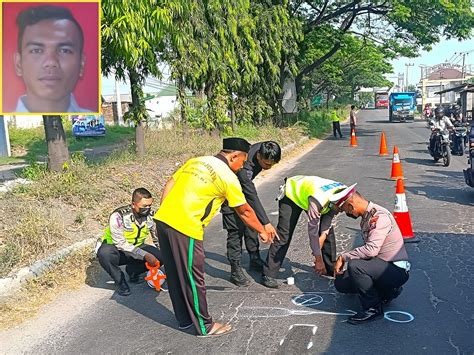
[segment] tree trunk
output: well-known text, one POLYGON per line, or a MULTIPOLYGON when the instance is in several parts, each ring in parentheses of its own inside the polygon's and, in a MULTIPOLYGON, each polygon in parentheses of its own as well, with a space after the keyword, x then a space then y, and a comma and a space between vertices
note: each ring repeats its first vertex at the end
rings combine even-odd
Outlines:
POLYGON ((235 114, 234 103, 234 99, 232 95, 232 92, 230 92, 229 95, 229 107, 230 111, 231 127, 232 133, 235 133, 235 114))
POLYGON ((184 132, 184 135, 187 136, 188 132, 188 126, 186 110, 185 93, 185 87, 184 82, 180 76, 178 79, 178 98, 180 106, 182 128, 184 132))
MULTIPOLYGON (((140 101, 141 97, 140 96, 140 90, 138 75, 135 70, 129 69, 129 76, 131 88, 132 106, 135 108, 139 107, 142 103, 140 101)), ((135 134, 136 140, 136 154, 140 157, 144 156, 145 152, 144 126, 144 122, 138 121, 136 125, 136 130, 135 134)))
POLYGON ((64 171, 64 164, 69 161, 69 153, 66 141, 66 137, 62 122, 61 116, 43 116, 43 120, 48 151, 48 169, 53 171, 60 172, 64 171))
POLYGON ((141 121, 140 120, 137 124, 135 133, 136 141, 136 152, 137 156, 142 157, 145 155, 145 122, 141 121))

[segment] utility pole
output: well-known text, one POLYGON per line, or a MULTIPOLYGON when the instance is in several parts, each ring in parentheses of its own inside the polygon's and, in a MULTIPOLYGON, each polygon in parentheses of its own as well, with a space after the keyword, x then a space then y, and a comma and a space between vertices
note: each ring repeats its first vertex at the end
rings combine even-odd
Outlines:
POLYGON ((115 89, 116 101, 117 121, 119 126, 123 126, 124 124, 122 112, 121 96, 120 95, 119 81, 115 77, 115 89))
POLYGON ((408 76, 409 72, 408 67, 413 66, 414 66, 414 63, 405 63, 406 70, 405 81, 405 86, 404 91, 408 91, 408 84, 409 86, 408 76))

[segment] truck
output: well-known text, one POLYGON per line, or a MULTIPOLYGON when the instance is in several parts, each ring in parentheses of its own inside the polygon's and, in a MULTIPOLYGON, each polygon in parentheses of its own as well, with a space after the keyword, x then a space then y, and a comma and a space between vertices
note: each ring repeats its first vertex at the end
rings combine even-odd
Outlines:
POLYGON ((374 93, 375 107, 376 109, 383 108, 388 108, 389 104, 389 90, 384 90, 386 89, 380 90, 374 89, 374 93))
POLYGON ((400 121, 400 122, 408 120, 414 120, 414 116, 416 111, 416 92, 395 92, 390 94, 389 99, 389 121, 392 122, 396 120, 400 121))

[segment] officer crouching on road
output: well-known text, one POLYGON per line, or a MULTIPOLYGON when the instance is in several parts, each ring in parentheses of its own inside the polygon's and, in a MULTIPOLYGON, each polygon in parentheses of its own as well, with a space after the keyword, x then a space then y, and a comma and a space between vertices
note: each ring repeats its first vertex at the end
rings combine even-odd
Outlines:
POLYGON ((338 202, 337 207, 348 216, 354 218, 362 217, 360 225, 364 242, 364 245, 338 256, 335 266, 335 288, 341 293, 358 293, 363 310, 347 319, 350 324, 359 324, 380 318, 384 315, 382 305, 386 305, 400 294, 402 290, 402 285, 406 283, 409 277, 410 265, 400 229, 391 213, 386 209, 367 200, 354 190, 347 198, 338 202), (345 263, 348 269, 342 272, 345 263))
POLYGON ((102 239, 102 243, 97 252, 98 259, 100 264, 104 269, 113 279, 118 288, 117 291, 120 296, 128 296, 131 292, 124 275, 119 266, 126 265, 126 271, 129 277, 130 282, 135 283, 139 281, 140 275, 146 271, 145 261, 154 267, 160 259, 160 252, 158 248, 158 241, 155 222, 153 221, 151 207, 153 200, 151 193, 146 188, 139 188, 133 191, 131 204, 116 209, 111 215, 109 219, 109 225, 105 231, 102 239), (155 246, 143 244, 150 233, 155 246))

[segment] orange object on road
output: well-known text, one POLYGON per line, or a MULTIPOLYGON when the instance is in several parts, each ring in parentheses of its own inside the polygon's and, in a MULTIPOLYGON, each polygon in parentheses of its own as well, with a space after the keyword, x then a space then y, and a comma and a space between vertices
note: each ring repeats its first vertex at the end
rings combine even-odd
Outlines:
POLYGON ((159 261, 158 261, 156 266, 152 267, 147 262, 145 263, 146 267, 149 271, 149 276, 147 273, 147 275, 144 279, 147 281, 150 286, 153 285, 157 291, 161 291, 161 285, 164 281, 165 278, 166 280, 166 275, 159 269, 160 265, 159 261))
POLYGON ((402 179, 397 179, 396 190, 396 195, 395 206, 393 215, 401 232, 403 239, 405 243, 414 242, 420 242, 419 238, 415 237, 412 227, 412 223, 406 200, 404 184, 402 179))
POLYGON ((357 147, 357 141, 356 134, 354 129, 351 130, 351 135, 350 146, 353 147, 357 147))
POLYGON ((380 156, 384 156, 388 155, 388 151, 385 134, 383 131, 381 135, 380 145, 379 154, 380 156))
POLYGON ((391 179, 402 179, 404 178, 400 159, 399 154, 398 147, 394 146, 393 152, 393 156, 391 174, 391 179))

